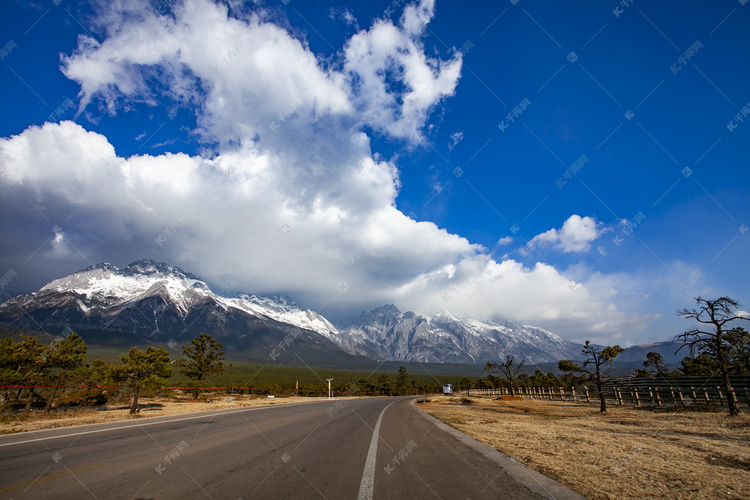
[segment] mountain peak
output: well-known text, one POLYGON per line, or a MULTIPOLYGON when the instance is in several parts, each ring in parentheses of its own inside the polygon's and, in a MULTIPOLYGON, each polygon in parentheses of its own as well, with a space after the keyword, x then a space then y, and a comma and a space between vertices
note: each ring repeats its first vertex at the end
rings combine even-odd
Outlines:
POLYGON ((114 265, 109 262, 103 262, 88 267, 77 272, 77 274, 81 273, 85 273, 91 271, 95 271, 99 270, 112 272, 117 274, 120 270, 114 265))
POLYGON ((363 311, 356 322, 363 323, 369 323, 373 321, 381 322, 394 321, 399 321, 404 314, 393 304, 385 304, 385 305, 374 308, 368 311, 363 311))
POLYGON ((200 278, 190 273, 184 271, 180 268, 176 266, 172 266, 163 262, 159 262, 149 259, 142 259, 128 265, 122 272, 125 275, 130 276, 138 274, 147 275, 159 274, 168 275, 173 275, 180 278, 196 280, 200 281, 200 278))
POLYGON ((236 295, 236 298, 249 301, 249 302, 261 305, 266 305, 270 304, 277 307, 295 308, 299 308, 299 306, 294 300, 287 296, 278 294, 272 295, 261 295, 245 292, 241 292, 236 295))
POLYGON ((385 305, 375 308, 370 311, 371 314, 385 314, 389 313, 394 314, 402 314, 398 307, 393 304, 385 304, 385 305))
POLYGON ((404 314, 393 304, 386 304, 381 306, 366 310, 361 311, 358 316, 345 320, 339 322, 336 326, 338 329, 357 328, 375 323, 391 323, 400 321, 404 314))

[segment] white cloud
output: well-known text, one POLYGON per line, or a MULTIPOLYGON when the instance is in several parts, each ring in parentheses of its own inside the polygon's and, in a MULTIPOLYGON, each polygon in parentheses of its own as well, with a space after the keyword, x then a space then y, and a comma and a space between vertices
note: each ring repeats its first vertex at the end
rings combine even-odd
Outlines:
POLYGON ((506 246, 512 243, 513 242, 513 238, 509 236, 506 236, 497 241, 497 245, 504 246, 506 246))
POLYGON ((599 223, 593 218, 586 216, 585 218, 575 214, 567 219, 560 230, 553 228, 546 232, 538 235, 531 239, 526 247, 531 248, 549 246, 560 250, 567 253, 587 251, 590 247, 590 243, 594 241, 601 236, 605 230, 602 228, 603 224, 599 223))
POLYGON ((421 39, 427 25, 434 13, 434 1, 424 0, 418 6, 411 4, 406 7, 400 21, 400 27, 394 26, 390 20, 379 20, 368 30, 357 33, 346 43, 344 69, 353 88, 353 100, 364 121, 378 130, 385 132, 392 136, 418 143, 422 140, 421 129, 430 110, 442 99, 453 94, 460 76, 461 56, 458 52, 451 60, 447 61, 426 57, 421 39), (395 94, 392 89, 402 86, 406 89, 402 94, 395 94))
POLYGON ((227 7, 204 0, 187 0, 177 8, 174 16, 160 16, 145 10, 136 18, 114 9, 106 14, 111 23, 119 28, 100 44, 88 36, 79 36, 79 46, 71 56, 62 57, 64 74, 81 84, 81 109, 97 97, 110 113, 116 113, 119 102, 123 99, 170 107, 178 105, 200 106, 199 131, 208 138, 225 144, 247 140, 259 134, 263 136, 273 135, 270 126, 287 112, 286 120, 313 125, 318 116, 336 116, 353 112, 343 75, 322 68, 314 54, 282 28, 270 23, 263 23, 255 13, 246 22, 228 16, 227 7), (162 84, 161 95, 156 96, 148 81, 157 74, 162 84))
POLYGON ((452 133, 450 137, 451 141, 448 145, 449 150, 451 150, 462 140, 464 136, 463 132, 459 131, 459 132, 452 133))
POLYGON ((330 126, 329 119, 346 119, 351 129, 366 124, 400 138, 419 143, 430 110, 442 99, 454 92, 461 70, 460 53, 447 61, 426 57, 421 39, 434 10, 433 1, 407 6, 398 27, 389 20, 379 20, 368 30, 355 33, 344 48, 343 72, 323 67, 308 47, 279 26, 263 22, 257 14, 250 14, 246 22, 228 16, 227 7, 204 0, 187 0, 170 16, 159 16, 144 9, 135 16, 132 11, 107 10, 108 26, 120 26, 102 44, 83 34, 73 55, 63 57, 63 72, 81 85, 81 110, 98 97, 103 108, 114 115, 122 98, 154 105, 200 105, 199 124, 201 133, 224 144, 267 135, 272 124, 282 122, 287 130, 297 126, 309 134, 315 126, 330 126), (162 82, 164 95, 157 98, 147 83, 157 74, 162 82))
POLYGON ((340 19, 344 21, 348 26, 353 26, 357 30, 359 30, 358 22, 356 18, 352 12, 347 8, 331 8, 329 12, 329 17, 332 19, 340 19))
POLYGON ((605 338, 644 327, 651 318, 624 313, 608 300, 618 294, 613 287, 604 288, 598 275, 582 283, 573 282, 550 265, 538 262, 531 268, 511 259, 497 262, 483 254, 464 259, 454 267, 438 269, 422 274, 398 289, 398 301, 417 311, 428 313, 443 307, 454 314, 486 319, 504 317, 546 328, 570 338, 581 340, 588 338, 605 338))

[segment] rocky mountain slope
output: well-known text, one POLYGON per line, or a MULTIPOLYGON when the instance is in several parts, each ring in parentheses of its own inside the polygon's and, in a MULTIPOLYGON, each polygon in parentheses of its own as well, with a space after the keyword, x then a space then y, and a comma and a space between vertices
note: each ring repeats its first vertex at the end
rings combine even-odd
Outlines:
POLYGON ((507 320, 485 321, 457 317, 444 310, 429 317, 418 315, 413 312, 400 312, 396 306, 390 304, 366 312, 350 325, 328 334, 331 339, 347 351, 380 360, 483 364, 489 361, 498 362, 511 354, 530 363, 554 362, 564 358, 579 358, 581 346, 565 340, 551 332, 533 326, 523 325, 507 320))

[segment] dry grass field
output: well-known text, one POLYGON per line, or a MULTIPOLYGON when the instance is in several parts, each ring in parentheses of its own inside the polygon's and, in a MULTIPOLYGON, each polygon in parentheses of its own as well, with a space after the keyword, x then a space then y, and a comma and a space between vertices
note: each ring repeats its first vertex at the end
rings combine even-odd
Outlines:
POLYGON ((141 398, 139 402, 140 412, 135 416, 129 415, 129 405, 126 403, 106 405, 100 408, 91 408, 71 409, 63 411, 53 411, 48 414, 35 410, 25 417, 17 414, 5 414, 0 421, 0 434, 39 430, 43 429, 76 425, 97 423, 148 417, 179 414, 192 412, 268 404, 279 404, 312 401, 319 398, 299 397, 272 398, 244 395, 227 396, 215 397, 211 401, 205 400, 198 401, 186 399, 179 400, 162 398, 141 398))
POLYGON ((730 418, 727 413, 685 412, 668 412, 617 406, 610 406, 605 414, 598 412, 598 405, 553 401, 525 400, 500 400, 473 398, 467 403, 462 397, 435 397, 419 407, 446 423, 485 443, 591 499, 652 498, 750 498, 750 414, 744 413, 738 417, 730 418))

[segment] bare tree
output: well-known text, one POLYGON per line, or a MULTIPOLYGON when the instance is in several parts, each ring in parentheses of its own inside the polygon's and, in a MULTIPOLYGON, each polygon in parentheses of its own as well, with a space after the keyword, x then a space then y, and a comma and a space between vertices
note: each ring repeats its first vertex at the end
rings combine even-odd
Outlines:
POLYGON ((691 354, 697 352, 708 355, 717 361, 727 396, 730 416, 740 415, 736 397, 729 378, 731 345, 728 333, 732 330, 727 324, 736 320, 748 320, 749 318, 737 315, 736 309, 741 305, 731 297, 723 297, 713 300, 704 299, 699 296, 695 300, 698 305, 698 309, 684 309, 676 311, 678 315, 687 319, 693 319, 702 325, 707 325, 706 330, 695 328, 676 336, 675 339, 685 343, 678 351, 686 346, 690 348, 691 354))
POLYGON ((510 388, 510 396, 514 396, 513 381, 525 362, 523 359, 520 363, 516 363, 513 355, 506 355, 506 361, 502 363, 494 363, 488 362, 485 368, 487 371, 498 370, 508 379, 510 388))
POLYGON ((600 398, 600 412, 606 412, 606 403, 603 385, 605 380, 607 380, 610 366, 612 362, 624 349, 617 345, 600 349, 591 345, 587 339, 582 352, 586 357, 582 366, 572 360, 559 360, 558 367, 561 371, 585 373, 589 375, 589 380, 593 381, 596 385, 600 398))

